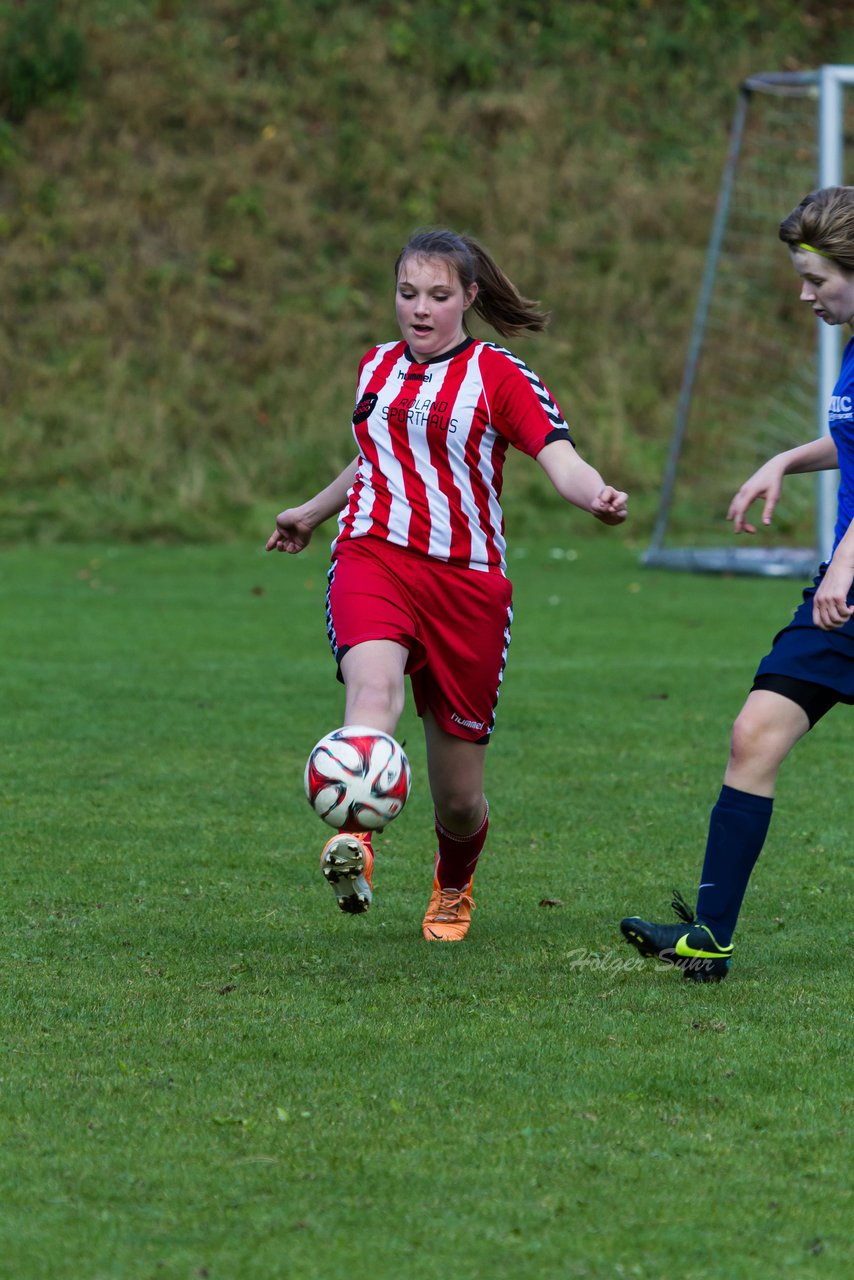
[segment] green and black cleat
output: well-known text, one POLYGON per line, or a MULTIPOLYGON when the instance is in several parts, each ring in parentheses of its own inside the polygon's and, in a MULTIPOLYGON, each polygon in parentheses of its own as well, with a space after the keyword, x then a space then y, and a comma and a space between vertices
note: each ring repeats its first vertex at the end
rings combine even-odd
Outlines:
POLYGON ((701 982, 718 982, 727 977, 733 950, 732 944, 725 946, 718 944, 708 926, 700 923, 680 893, 674 892, 672 907, 681 920, 676 924, 655 924, 636 917, 623 918, 620 925, 624 938, 645 957, 657 958, 664 963, 681 969, 686 979, 701 982))

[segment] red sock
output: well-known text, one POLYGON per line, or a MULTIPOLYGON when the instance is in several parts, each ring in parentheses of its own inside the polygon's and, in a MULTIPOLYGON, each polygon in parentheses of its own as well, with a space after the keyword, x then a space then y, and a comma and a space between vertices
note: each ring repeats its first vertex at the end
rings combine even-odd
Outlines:
POLYGON ((446 830, 436 817, 435 828, 438 840, 438 852, 435 875, 441 888, 466 888, 471 880, 487 837, 489 813, 488 805, 482 822, 475 832, 468 835, 459 835, 446 830))

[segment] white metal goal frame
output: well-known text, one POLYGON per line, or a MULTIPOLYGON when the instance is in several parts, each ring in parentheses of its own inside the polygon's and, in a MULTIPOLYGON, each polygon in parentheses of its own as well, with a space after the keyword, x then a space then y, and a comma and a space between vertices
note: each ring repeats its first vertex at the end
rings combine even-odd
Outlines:
MULTIPOLYGON (((846 86, 854 86, 854 65, 826 65, 815 71, 762 73, 749 77, 742 83, 731 128, 729 142, 682 379, 656 520, 648 549, 641 558, 644 565, 699 572, 743 573, 767 576, 801 577, 814 575, 820 561, 829 558, 833 543, 838 477, 835 471, 817 473, 815 546, 805 549, 753 546, 697 547, 664 547, 680 454, 685 434, 716 274, 727 222, 749 104, 754 93, 809 92, 817 98, 817 187, 841 185, 843 181, 844 106, 843 97, 846 86)), ((827 411, 839 368, 839 331, 818 321, 818 400, 817 404, 818 436, 828 432, 827 411)))

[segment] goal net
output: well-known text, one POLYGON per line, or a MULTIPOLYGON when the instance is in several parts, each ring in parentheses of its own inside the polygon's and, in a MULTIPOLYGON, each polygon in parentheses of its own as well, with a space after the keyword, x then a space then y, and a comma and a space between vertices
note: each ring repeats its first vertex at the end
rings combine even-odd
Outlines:
MULTIPOLYGON (((740 90, 683 380, 654 532, 644 564, 697 571, 812 576, 824 551, 820 507, 822 491, 832 504, 834 494, 808 474, 788 479, 771 528, 751 539, 735 538, 725 518, 729 503, 740 484, 770 455, 824 433, 828 389, 823 385, 812 320, 802 302, 788 253, 776 235, 780 221, 810 189, 841 181, 845 144, 854 137, 854 93, 841 93, 830 133, 836 151, 829 159, 841 173, 827 179, 827 121, 822 122, 822 72, 763 74, 746 80, 740 90)), ((834 68, 841 83, 853 68, 834 68)), ((821 337, 839 348, 835 330, 821 337)), ((835 373, 839 359, 823 361, 835 373)))

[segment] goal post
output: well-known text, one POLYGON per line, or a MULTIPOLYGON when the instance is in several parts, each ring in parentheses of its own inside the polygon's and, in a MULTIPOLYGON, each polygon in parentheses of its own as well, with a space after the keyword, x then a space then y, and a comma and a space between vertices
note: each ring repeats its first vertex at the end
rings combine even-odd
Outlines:
POLYGON ((748 77, 740 86, 682 378, 654 528, 642 562, 650 566, 696 571, 810 577, 832 548, 838 478, 836 471, 789 479, 771 530, 750 541, 735 539, 725 521, 728 504, 739 485, 767 456, 811 438, 810 424, 817 422, 816 436, 827 432, 827 408, 839 368, 839 331, 818 321, 818 358, 809 357, 796 281, 775 229, 807 190, 845 182, 846 150, 854 132, 854 66, 826 66, 817 71, 764 73, 748 77))

